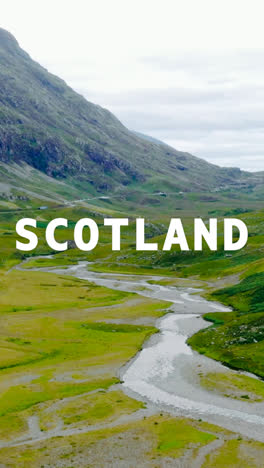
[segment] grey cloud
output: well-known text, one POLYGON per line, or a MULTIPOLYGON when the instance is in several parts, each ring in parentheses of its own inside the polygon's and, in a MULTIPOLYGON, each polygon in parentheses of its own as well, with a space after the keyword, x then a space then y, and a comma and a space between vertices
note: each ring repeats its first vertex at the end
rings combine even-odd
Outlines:
POLYGON ((219 108, 209 108, 204 105, 196 107, 194 106, 187 108, 183 106, 179 106, 172 110, 164 108, 152 108, 147 111, 142 107, 141 109, 131 108, 126 109, 116 106, 112 106, 111 109, 117 116, 117 117, 129 127, 139 131, 144 129, 150 132, 159 130, 164 132, 168 131, 181 132, 188 130, 192 133, 198 130, 202 130, 207 132, 229 130, 237 130, 241 131, 259 129, 263 129, 264 125, 262 112, 255 109, 250 113, 248 108, 240 108, 240 114, 238 115, 237 109, 219 108))
POLYGON ((198 74, 203 73, 218 73, 227 74, 238 70, 248 73, 264 70, 264 49, 249 49, 247 50, 216 51, 212 52, 192 51, 179 52, 176 56, 169 55, 141 57, 141 63, 153 69, 170 71, 170 72, 183 70, 186 71, 195 70, 198 74))
POLYGON ((179 104, 190 105, 204 103, 221 104, 224 100, 228 103, 232 103, 232 101, 247 102, 251 105, 261 104, 260 100, 264 98, 264 86, 256 86, 248 84, 235 87, 221 86, 202 87, 195 89, 190 89, 182 87, 153 89, 143 89, 135 91, 104 93, 89 93, 84 87, 78 87, 80 91, 88 97, 102 101, 111 106, 127 107, 129 105, 137 106, 156 105, 174 106, 179 104))
MULTIPOLYGON (((71 85, 89 100, 109 109, 129 128, 147 134, 164 141, 180 150, 188 151, 219 165, 237 166, 252 170, 264 170, 263 150, 264 146, 264 54, 263 50, 253 50, 228 53, 191 53, 179 54, 175 57, 144 57, 137 60, 141 68, 134 73, 136 78, 141 77, 135 85, 131 84, 110 89, 108 85, 108 76, 102 76, 89 68, 88 63, 76 64, 74 70, 68 71, 71 85), (138 88, 145 69, 146 75, 145 82, 138 88)), ((112 82, 119 70, 109 69, 112 82)))

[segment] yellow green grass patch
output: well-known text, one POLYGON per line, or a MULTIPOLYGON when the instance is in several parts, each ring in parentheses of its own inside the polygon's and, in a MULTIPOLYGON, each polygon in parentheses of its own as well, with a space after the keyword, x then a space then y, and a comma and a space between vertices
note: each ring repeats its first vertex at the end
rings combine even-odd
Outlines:
MULTIPOLYGON (((118 381, 118 369, 136 354, 148 336, 156 332, 156 328, 149 326, 133 325, 121 322, 136 317, 159 317, 164 313, 164 309, 168 304, 164 302, 141 298, 134 294, 117 291, 95 285, 84 280, 40 272, 14 270, 3 277, 0 289, 0 435, 1 438, 1 424, 14 433, 22 428, 14 426, 13 416, 24 422, 25 412, 32 415, 37 413, 41 407, 66 398, 85 394, 89 392, 107 388, 118 381), (120 323, 108 323, 112 320, 120 320, 120 323)), ((95 409, 92 417, 96 419, 101 410, 102 418, 111 417, 110 402, 95 409)), ((127 400, 115 404, 121 413, 123 403, 129 413, 132 409, 127 400)), ((141 407, 141 403, 133 403, 135 408, 141 407)))
POLYGON ((178 460, 187 459, 190 467, 199 449, 213 441, 217 436, 217 426, 216 433, 212 434, 200 428, 198 423, 184 418, 173 418, 167 415, 157 415, 111 428, 102 429, 95 431, 90 431, 86 433, 63 437, 56 437, 31 445, 0 449, 0 457, 1 461, 11 467, 35 468, 42 465, 46 466, 59 464, 64 467, 77 466, 83 467, 92 466, 102 467, 107 466, 119 466, 119 463, 125 463, 129 466, 140 466, 143 459, 152 466, 163 466, 166 460, 171 460, 171 464, 178 460))
POLYGON ((202 466, 202 468, 221 468, 225 467, 232 468, 264 468, 264 444, 254 441, 227 440, 223 445, 223 446, 208 455, 205 462, 202 466))
POLYGON ((264 401, 264 382, 254 378, 248 376, 243 374, 237 374, 229 372, 224 373, 220 372, 212 372, 200 376, 200 381, 201 385, 207 389, 221 394, 228 397, 245 401, 254 402, 259 402, 264 401))
POLYGON ((50 409, 41 411, 40 416, 40 425, 42 430, 47 430, 55 426, 57 420, 62 420, 65 427, 86 426, 103 423, 107 423, 125 414, 130 414, 145 407, 143 403, 129 397, 119 390, 115 391, 101 391, 103 390, 88 394, 73 400, 71 399, 59 402, 54 410, 50 409))

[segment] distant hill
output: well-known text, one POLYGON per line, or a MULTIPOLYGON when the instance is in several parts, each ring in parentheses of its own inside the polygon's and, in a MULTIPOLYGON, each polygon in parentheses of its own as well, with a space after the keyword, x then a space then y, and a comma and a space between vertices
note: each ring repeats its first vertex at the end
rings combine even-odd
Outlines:
MULTIPOLYGON (((15 38, 7 31, 0 28, 0 181, 15 185, 20 166, 21 170, 20 184, 23 178, 25 186, 30 182, 25 175, 27 166, 43 173, 38 178, 39 190, 45 191, 46 176, 63 183, 63 191, 67 191, 65 185, 76 191, 80 190, 91 194, 124 193, 131 189, 151 193, 161 190, 206 191, 226 187, 253 186, 262 182, 264 176, 252 175, 235 168, 221 168, 184 152, 178 151, 149 137, 130 131, 110 112, 97 105, 91 103, 70 88, 64 81, 50 73, 31 59, 29 55, 21 49, 15 38), (16 168, 13 173, 9 166, 16 168)), ((36 173, 31 171, 31 177, 34 178, 36 173)))

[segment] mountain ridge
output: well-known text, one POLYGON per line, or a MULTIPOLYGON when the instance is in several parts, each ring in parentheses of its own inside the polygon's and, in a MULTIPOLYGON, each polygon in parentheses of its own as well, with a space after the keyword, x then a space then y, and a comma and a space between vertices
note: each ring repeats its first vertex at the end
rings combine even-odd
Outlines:
POLYGON ((89 193, 125 192, 132 187, 148 192, 165 189, 167 184, 172 190, 197 191, 205 191, 227 186, 234 187, 253 186, 262 182, 263 176, 253 175, 236 168, 223 168, 209 163, 188 153, 175 150, 164 143, 159 143, 129 130, 109 111, 95 104, 89 102, 82 96, 69 87, 64 81, 46 70, 21 49, 16 39, 7 31, 0 29, 0 161, 5 164, 27 164, 53 178, 81 186, 89 193))

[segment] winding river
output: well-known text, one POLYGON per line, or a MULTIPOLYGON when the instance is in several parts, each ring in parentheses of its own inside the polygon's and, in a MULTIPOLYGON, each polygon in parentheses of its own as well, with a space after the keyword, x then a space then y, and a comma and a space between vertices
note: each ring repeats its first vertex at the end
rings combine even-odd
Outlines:
POLYGON ((207 301, 198 294, 202 290, 185 287, 162 286, 157 284, 151 284, 150 281, 162 279, 162 277, 103 273, 89 271, 89 262, 81 262, 77 265, 61 268, 41 268, 42 271, 47 271, 65 275, 69 275, 88 280, 108 288, 131 292, 147 297, 169 301, 172 303, 167 314, 156 322, 156 327, 161 331, 146 342, 143 349, 121 370, 122 388, 128 394, 147 403, 149 408, 166 411, 179 416, 185 416, 210 422, 240 433, 241 435, 264 441, 264 403, 257 403, 230 398, 208 390, 200 386, 200 375, 210 372, 222 372, 224 379, 224 374, 236 372, 215 361, 193 351, 186 343, 188 337, 210 324, 202 319, 201 314, 211 311, 229 311, 229 309, 217 303, 207 301))

